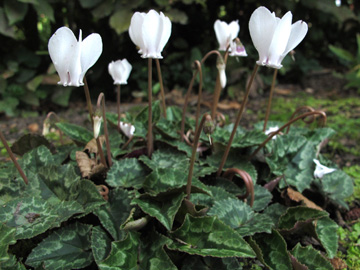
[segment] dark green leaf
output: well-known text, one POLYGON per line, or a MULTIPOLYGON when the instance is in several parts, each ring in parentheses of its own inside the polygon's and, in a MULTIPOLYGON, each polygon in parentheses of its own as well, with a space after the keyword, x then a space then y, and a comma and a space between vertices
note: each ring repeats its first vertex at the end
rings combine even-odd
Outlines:
POLYGON ((187 195, 183 193, 181 193, 176 195, 172 194, 171 196, 159 199, 146 196, 141 196, 133 200, 131 204, 136 204, 146 213, 151 216, 156 218, 166 229, 170 231, 174 222, 175 216, 179 209, 183 200, 187 195))
MULTIPOLYGON (((264 210, 271 201, 272 199, 272 194, 265 188, 259 185, 254 185, 254 195, 255 193, 254 199, 254 203, 252 207, 252 210, 255 211, 260 211, 264 210)), ((250 194, 249 197, 247 199, 248 202, 250 202, 250 194)))
POLYGON ((287 251, 287 246, 285 241, 279 233, 274 229, 271 234, 256 234, 253 238, 256 243, 261 251, 262 255, 262 262, 266 264, 270 269, 283 270, 287 270, 292 269, 290 258, 287 251))
POLYGON ((16 229, 14 228, 9 227, 1 223, 0 224, 0 266, 10 260, 10 257, 8 253, 8 249, 9 245, 12 245, 16 243, 15 237, 16 229))
POLYGON ((292 229, 298 222, 305 222, 325 217, 329 216, 327 212, 301 206, 297 206, 299 207, 291 207, 287 209, 286 213, 281 216, 278 225, 279 229, 288 230, 292 229))
POLYGON ((180 228, 172 233, 171 234, 177 241, 167 245, 170 249, 184 252, 193 255, 210 256, 223 258, 226 257, 254 257, 255 253, 239 234, 215 217, 202 217, 198 218, 187 215, 183 224, 180 228))
POLYGON ((124 237, 123 232, 120 231, 120 227, 126 220, 129 216, 131 211, 132 206, 130 205, 131 199, 129 192, 120 188, 110 190, 109 194, 109 198, 108 203, 95 210, 94 214, 97 215, 100 221, 103 226, 111 235, 115 240, 120 240, 124 237))
POLYGON ((42 199, 37 197, 29 197, 25 198, 19 198, 11 201, 2 207, 0 209, 0 220, 9 227, 16 228, 16 239, 24 239, 33 237, 46 231, 46 230, 60 226, 61 222, 65 221, 75 214, 83 212, 81 205, 74 201, 70 202, 64 201, 57 204, 53 205, 42 199))
POLYGON ((54 232, 46 238, 35 248, 31 252, 26 261, 26 264, 35 267, 43 267, 49 269, 63 269, 61 270, 83 268, 91 264, 93 260, 93 257, 91 251, 91 245, 90 238, 92 226, 79 223, 75 223, 54 232))
POLYGON ((131 187, 136 188, 141 188, 146 176, 148 173, 142 164, 135 158, 128 158, 114 162, 107 175, 106 183, 113 187, 123 187, 127 188, 131 187))
POLYGON ((93 139, 93 133, 84 128, 77 125, 63 122, 59 122, 55 124, 62 132, 76 142, 86 145, 89 141, 93 139))
POLYGON ((338 227, 337 223, 328 217, 324 217, 315 221, 315 228, 317 236, 323 246, 327 252, 327 254, 329 258, 333 258, 336 254, 338 247, 338 238, 337 231, 338 227))
POLYGON ((23 20, 26 14, 28 9, 28 5, 20 2, 19 1, 5 0, 4 3, 4 8, 8 19, 9 25, 12 25, 18 22, 23 20))
POLYGON ((299 244, 297 244, 293 250, 292 249, 291 253, 297 260, 299 262, 304 265, 305 265, 310 268, 308 269, 327 270, 332 270, 333 268, 329 261, 328 261, 316 250, 310 245, 305 247, 303 247, 299 244))
POLYGON ((109 255, 111 248, 111 241, 107 233, 99 226, 95 226, 97 227, 93 227, 91 234, 91 247, 95 261, 98 263, 103 260, 109 255))
POLYGON ((118 241, 112 242, 111 247, 111 251, 108 257, 104 260, 98 263, 99 268, 103 270, 125 269, 130 270, 135 270, 139 268, 137 268, 139 239, 138 235, 135 233, 129 232, 128 236, 122 241, 118 241))
POLYGON ((273 203, 275 204, 272 204, 265 209, 263 213, 272 219, 273 223, 277 226, 279 219, 286 211, 287 207, 283 205, 278 203, 273 203))
POLYGON ((142 162, 144 162, 147 166, 153 170, 157 168, 181 169, 186 170, 189 166, 189 158, 182 152, 176 151, 169 149, 161 149, 157 150, 152 154, 151 159, 144 155, 139 158, 142 162))

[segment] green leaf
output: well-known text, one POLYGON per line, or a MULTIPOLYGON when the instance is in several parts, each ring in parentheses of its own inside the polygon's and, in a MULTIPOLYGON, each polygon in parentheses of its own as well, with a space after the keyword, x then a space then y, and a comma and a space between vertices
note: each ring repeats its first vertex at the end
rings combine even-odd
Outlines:
POLYGON ((28 197, 26 198, 18 198, 11 201, 2 207, 0 209, 0 220, 6 225, 13 228, 16 228, 16 239, 24 239, 33 237, 46 231, 51 228, 59 227, 62 221, 69 219, 72 215, 83 212, 81 205, 74 201, 70 202, 64 201, 54 205, 38 197, 28 197))
POLYGON ((181 129, 175 123, 167 119, 163 118, 161 118, 155 125, 156 127, 164 137, 168 137, 170 139, 179 139, 179 135, 177 132, 178 129, 181 129))
POLYGON ((341 48, 336 47, 332 45, 329 45, 329 49, 337 56, 342 59, 351 63, 354 61, 354 56, 348 51, 341 48))
POLYGON ((106 258, 109 254, 111 250, 111 241, 107 233, 100 227, 102 226, 96 226, 92 228, 91 237, 91 247, 95 261, 98 263, 106 258))
POLYGON ((82 7, 87 9, 88 8, 92 8, 99 4, 100 2, 101 4, 101 0, 79 0, 80 4, 82 7))
MULTIPOLYGON (((260 211, 264 210, 271 201, 273 196, 272 195, 267 189, 259 185, 254 184, 254 203, 252 207, 252 210, 255 211, 260 211)), ((247 199, 248 202, 250 202, 250 196, 252 195, 249 195, 249 197, 247 199)))
POLYGON ((1 223, 0 224, 0 267, 5 261, 5 263, 10 260, 10 255, 9 257, 8 251, 9 245, 12 245, 16 243, 15 237, 16 229, 14 228, 9 227, 1 223))
POLYGON ((144 155, 139 158, 142 162, 144 162, 147 166, 153 170, 157 168, 161 168, 178 169, 186 170, 189 166, 190 161, 188 157, 182 152, 176 151, 169 149, 161 149, 154 151, 154 152, 151 157, 151 159, 144 155))
POLYGON ((279 229, 288 230, 292 229, 297 223, 301 222, 305 222, 325 217, 329 216, 327 212, 301 206, 296 206, 298 207, 289 207, 286 212, 286 213, 281 216, 279 221, 278 226, 279 229))
POLYGON ((187 184, 187 175, 184 171, 179 169, 161 168, 156 168, 151 174, 147 176, 143 185, 145 192, 149 193, 150 195, 155 196, 159 193, 168 191, 168 190, 182 187, 187 184))
MULTIPOLYGON (((135 118, 135 124, 134 122, 135 129, 134 136, 145 138, 146 138, 148 125, 148 106, 145 106, 139 113, 135 118)), ((160 101, 158 100, 152 103, 152 123, 155 124, 159 121, 161 114, 160 101)))
POLYGON ((315 221, 315 230, 318 238, 325 249, 329 258, 333 258, 336 254, 338 247, 338 237, 337 233, 338 227, 337 223, 328 217, 324 217, 315 221))
POLYGON ((263 262, 271 269, 278 270, 285 270, 292 269, 291 261, 287 251, 287 246, 285 241, 281 235, 274 229, 271 234, 258 234, 252 237, 261 251, 261 258, 257 257, 263 262))
POLYGON ((141 250, 139 258, 140 264, 139 269, 156 269, 177 270, 178 268, 174 265, 164 249, 164 245, 172 243, 172 241, 164 236, 153 231, 145 238, 141 242, 141 250))
POLYGON ((59 122, 55 124, 64 134, 68 136, 73 140, 81 144, 86 144, 91 140, 93 139, 93 133, 84 128, 73 124, 63 122, 59 122))
POLYGON ((19 162, 20 165, 24 172, 28 171, 32 172, 36 174, 38 171, 40 167, 46 166, 57 165, 52 155, 49 149, 43 145, 40 146, 34 149, 29 152, 27 152, 19 162))
POLYGON ((135 158, 128 158, 117 161, 115 161, 112 166, 108 172, 107 176, 106 183, 113 187, 123 187, 127 188, 132 187, 136 189, 141 188, 146 176, 148 173, 142 164, 135 158))
POLYGON ((172 233, 171 234, 177 241, 167 245, 169 249, 176 250, 193 255, 209 256, 222 258, 227 257, 254 257, 255 253, 239 234, 215 217, 202 217, 198 218, 187 215, 186 216, 185 220, 181 227, 172 233))
POLYGON ((353 181, 343 170, 337 170, 332 173, 324 175, 324 176, 320 181, 320 186, 323 192, 332 200, 336 203, 347 209, 349 208, 347 204, 342 200, 352 195, 354 191, 354 186, 353 181))
POLYGON ((209 270, 213 269, 220 270, 241 270, 243 269, 237 258, 232 257, 228 258, 223 258, 205 257, 195 256, 191 256, 187 258, 186 259, 181 268, 181 270, 194 270, 192 269, 201 270, 209 270))
POLYGON ((10 164, 10 167, 7 167, 0 169, 0 205, 2 205, 12 200, 18 196, 20 196, 23 191, 25 190, 26 186, 26 185, 20 175, 18 177, 15 170, 15 166, 12 164, 10 164))
POLYGON ((113 15, 112 14, 109 20, 109 23, 112 29, 114 29, 118 35, 122 34, 122 33, 127 31, 129 28, 131 18, 133 14, 130 10, 124 8, 118 9, 120 10, 115 11, 113 15))
POLYGON ((183 200, 187 195, 183 193, 176 194, 178 195, 172 194, 167 197, 163 197, 160 199, 151 197, 144 195, 137 198, 132 201, 132 204, 137 204, 142 210, 144 212, 151 216, 156 218, 169 232, 172 228, 176 213, 177 213, 181 205, 183 200))
POLYGON ((52 102, 61 106, 66 107, 69 105, 69 101, 73 88, 69 87, 56 87, 54 90, 53 94, 51 96, 51 100, 52 102))
POLYGON ((298 243, 291 252, 291 253, 297 260, 299 262, 304 265, 306 265, 309 269, 326 270, 332 270, 333 268, 330 262, 324 258, 321 254, 310 245, 305 247, 303 247, 298 243))
POLYGON ((54 232, 43 240, 37 247, 32 250, 26 261, 26 264, 35 267, 40 267, 57 270, 58 269, 76 269, 83 268, 91 264, 93 260, 93 257, 90 249, 91 247, 90 237, 91 233, 91 225, 75 223, 60 229, 54 232))
POLYGON ((105 260, 101 261, 98 265, 101 270, 108 270, 123 269, 134 270, 138 269, 137 266, 138 254, 139 238, 137 234, 130 231, 126 238, 122 241, 118 241, 112 242, 111 247, 111 251, 109 255, 105 260))
POLYGON ((128 191, 120 188, 110 190, 109 195, 109 199, 107 203, 99 208, 95 210, 94 214, 98 217, 100 221, 103 226, 110 234, 115 240, 120 240, 124 237, 123 232, 120 231, 120 226, 126 221, 130 214, 132 206, 130 205, 131 197, 128 191))
POLYGON ((4 6, 5 12, 7 16, 8 20, 10 26, 18 22, 23 20, 26 14, 28 9, 28 5, 20 2, 19 1, 5 0, 4 2, 4 6))
POLYGON ((283 205, 278 203, 273 203, 275 204, 272 204, 265 209, 263 213, 264 214, 270 217, 275 225, 277 226, 279 219, 286 211, 287 207, 283 205))
MULTIPOLYGON (((15 26, 10 26, 6 17, 6 15, 4 9, 5 8, 0 8, 0 32, 1 34, 11 38, 16 39, 16 37, 15 33, 16 29, 15 26)), ((14 98, 12 99, 11 99, 13 103, 19 101, 15 98, 14 98)), ((5 111, 9 111, 9 108, 8 109, 5 111)), ((14 107, 15 106, 11 106, 9 107, 14 107)), ((1 106, 2 108, 4 107, 2 106, 1 106)), ((5 102, 4 104, 6 104, 5 102)))
POLYGON ((50 22, 55 22, 54 11, 54 10, 50 4, 47 0, 36 0, 38 1, 38 5, 34 5, 33 7, 34 7, 39 17, 40 16, 44 16, 50 20, 50 22))
POLYGON ((216 201, 213 207, 209 210, 207 214, 216 216, 226 224, 241 234, 239 235, 245 236, 252 235, 256 233, 263 232, 271 233, 271 229, 274 225, 271 219, 267 216, 255 213, 247 204, 242 201, 235 199, 230 198, 225 200, 216 201))

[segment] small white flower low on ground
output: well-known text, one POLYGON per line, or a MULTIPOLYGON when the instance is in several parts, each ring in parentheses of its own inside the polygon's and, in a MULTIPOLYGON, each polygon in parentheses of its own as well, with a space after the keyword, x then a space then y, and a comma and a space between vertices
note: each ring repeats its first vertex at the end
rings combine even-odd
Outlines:
POLYGON ((321 164, 319 160, 315 159, 313 159, 313 160, 316 165, 316 167, 314 173, 314 177, 317 178, 323 178, 324 175, 331 173, 337 170, 334 168, 329 168, 321 164))

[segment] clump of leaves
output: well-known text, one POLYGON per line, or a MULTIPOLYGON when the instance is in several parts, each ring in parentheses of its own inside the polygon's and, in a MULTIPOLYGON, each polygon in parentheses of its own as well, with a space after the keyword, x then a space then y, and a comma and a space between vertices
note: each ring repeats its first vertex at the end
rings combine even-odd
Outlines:
POLYGON ((360 232, 360 225, 359 223, 355 223, 351 228, 351 230, 344 228, 338 228, 339 242, 342 247, 347 251, 345 252, 343 251, 339 252, 339 257, 343 258, 346 262, 347 266, 351 269, 358 269, 360 266, 360 249, 359 244, 360 244, 359 240, 360 232))
MULTIPOLYGON (((0 215, 1 219, 0 232, 1 243, 0 262, 1 269, 25 269, 29 267, 51 269, 77 269, 96 266, 100 269, 217 269, 248 269, 249 265, 254 269, 292 269, 300 266, 304 269, 334 269, 328 259, 336 257, 338 247, 337 224, 329 217, 334 210, 348 208, 345 199, 353 193, 353 181, 340 169, 317 180, 313 175, 315 165, 312 159, 317 158, 327 166, 336 167, 333 163, 319 154, 321 142, 335 134, 331 128, 292 128, 288 134, 280 135, 272 141, 250 161, 249 156, 267 136, 262 132, 260 124, 253 130, 238 129, 224 169, 236 167, 249 173, 254 183, 254 204, 250 205, 250 197, 244 200, 238 199, 247 191, 239 176, 231 179, 215 176, 233 125, 217 127, 212 135, 212 146, 204 133, 201 137, 201 144, 206 150, 196 161, 192 178, 191 197, 187 198, 186 189, 191 147, 186 143, 180 141, 175 131, 180 129, 181 113, 177 107, 168 107, 168 118, 162 118, 159 102, 153 102, 153 113, 155 150, 150 158, 144 152, 147 120, 147 107, 134 117, 128 114, 124 120, 132 123, 136 128, 133 140, 126 148, 122 149, 127 140, 117 129, 113 122, 118 116, 109 114, 109 134, 113 156, 113 164, 111 168, 94 171, 97 160, 97 150, 95 144, 89 144, 93 139, 90 131, 68 123, 58 123, 56 127, 75 142, 55 148, 45 139, 35 145, 28 137, 26 146, 23 139, 21 145, 25 149, 19 162, 30 181, 25 185, 12 164, 6 162, 0 169, 0 215), (83 175, 84 163, 80 167, 78 153, 88 157, 91 174, 83 175), (294 199, 295 191, 303 197, 294 199), (309 207, 309 200, 317 207, 309 207), (108 190, 104 197, 104 185, 108 190)), ((193 121, 187 121, 188 128, 193 128, 193 121)), ((19 148, 19 143, 15 142, 12 148, 19 148)))

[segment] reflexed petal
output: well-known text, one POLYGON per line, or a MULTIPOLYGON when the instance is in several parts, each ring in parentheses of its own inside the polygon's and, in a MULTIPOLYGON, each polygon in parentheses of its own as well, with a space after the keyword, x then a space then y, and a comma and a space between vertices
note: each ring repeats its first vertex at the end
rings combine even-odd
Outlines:
POLYGON ((155 10, 151 10, 145 15, 142 30, 142 34, 144 45, 144 49, 142 57, 145 58, 162 58, 160 57, 159 56, 159 52, 157 52, 158 44, 159 46, 161 38, 162 32, 162 27, 161 23, 160 16, 155 10))
POLYGON ((80 59, 81 55, 82 43, 82 30, 80 30, 79 33, 79 40, 74 48, 72 48, 73 54, 72 58, 70 60, 68 74, 69 72, 69 86, 74 86, 78 87, 83 84, 82 83, 82 79, 80 82, 81 71, 82 72, 80 59))
POLYGON ((160 16, 162 27, 162 34, 160 42, 157 49, 161 58, 161 53, 163 50, 170 37, 172 28, 172 24, 169 18, 165 16, 162 12, 160 12, 160 16))
POLYGON ((292 14, 289 10, 282 18, 278 23, 276 28, 269 48, 268 57, 266 64, 267 65, 272 67, 281 68, 281 56, 284 52, 288 42, 290 36, 291 30, 292 14))
POLYGON ((286 47, 284 52, 284 56, 290 52, 292 50, 303 40, 306 35, 308 30, 308 26, 306 22, 302 21, 298 21, 293 24, 292 24, 290 36, 286 47))
POLYGON ((124 134, 126 136, 129 138, 131 138, 133 135, 135 131, 135 126, 131 125, 130 123, 120 122, 119 121, 119 126, 121 130, 124 134))
POLYGON ((219 44, 219 50, 224 51, 226 51, 228 44, 227 45, 228 36, 230 35, 227 23, 219 20, 216 20, 214 24, 214 28, 217 40, 219 44))
POLYGON ((51 59, 54 64, 55 68, 59 74, 60 80, 59 84, 64 84, 62 85, 67 86, 69 82, 69 75, 68 75, 71 59, 73 59, 74 49, 77 45, 77 41, 75 36, 69 28, 65 27, 61 27, 55 32, 49 40, 48 44, 48 48, 51 59))
POLYGON ((131 22, 129 28, 129 35, 134 44, 140 48, 140 52, 144 48, 144 44, 142 36, 142 27, 145 15, 147 15, 145 13, 135 12, 131 19, 131 22))
POLYGON ((266 57, 268 53, 272 38, 277 24, 275 15, 270 12, 267 8, 263 7, 258 7, 252 14, 250 18, 249 25, 250 36, 251 36, 253 43, 259 54, 259 59, 258 64, 261 63, 266 62, 266 57))
POLYGON ((313 160, 316 165, 316 167, 314 173, 314 177, 317 178, 321 178, 325 175, 333 172, 337 170, 334 168, 329 168, 323 165, 318 161, 320 160, 313 159, 313 160))
POLYGON ((94 65, 102 53, 103 47, 102 39, 100 35, 96 33, 94 33, 85 38, 81 44, 81 56, 80 60, 81 64, 81 69, 82 71, 79 80, 80 84, 83 84, 83 78, 88 69, 94 65))

